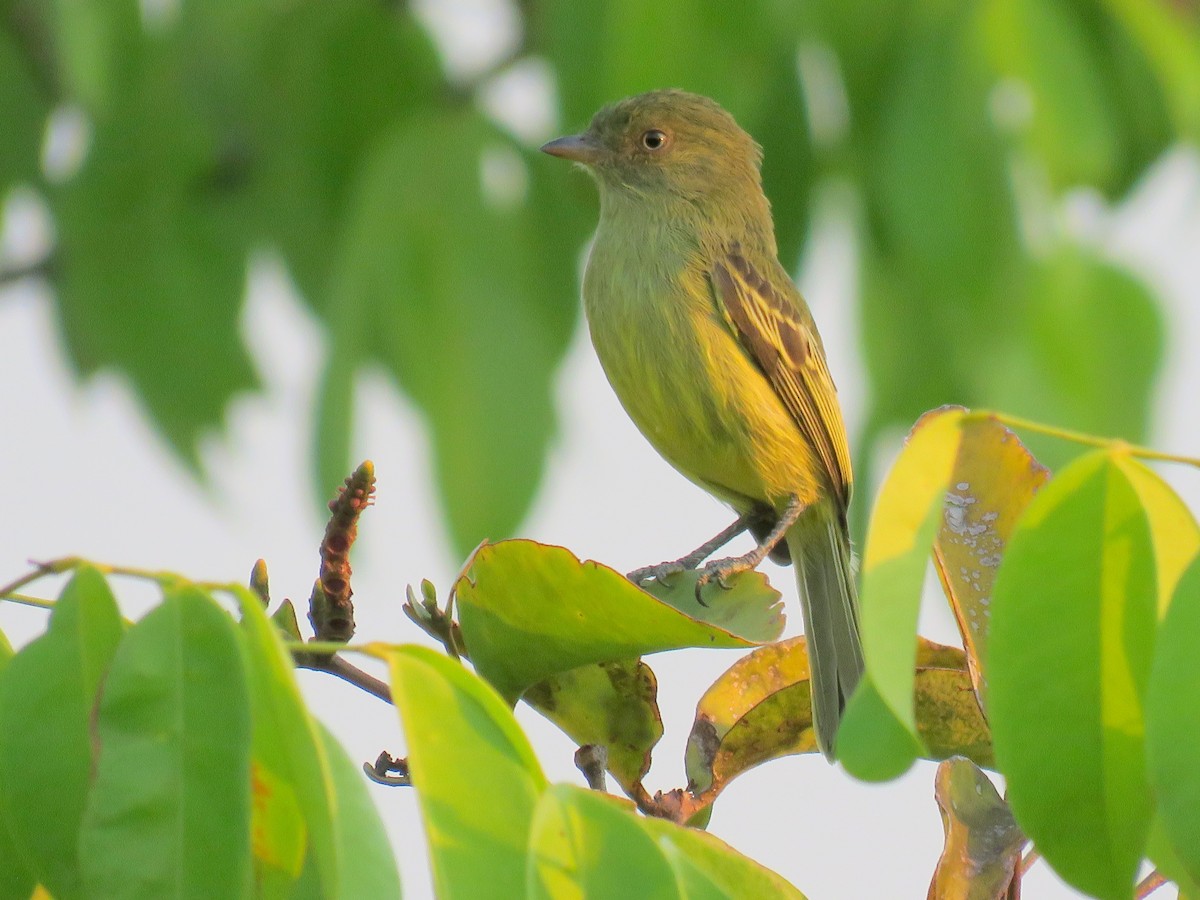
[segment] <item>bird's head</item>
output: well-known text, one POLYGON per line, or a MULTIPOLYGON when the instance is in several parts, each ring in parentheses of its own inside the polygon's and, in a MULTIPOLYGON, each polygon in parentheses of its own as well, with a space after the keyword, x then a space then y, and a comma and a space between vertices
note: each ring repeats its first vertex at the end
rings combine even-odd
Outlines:
POLYGON ((650 198, 672 196, 698 203, 727 195, 761 194, 760 148, 723 108, 708 98, 678 90, 657 90, 613 103, 600 110, 584 132, 550 141, 541 148, 547 154, 579 162, 594 175, 603 193, 614 191, 650 198))

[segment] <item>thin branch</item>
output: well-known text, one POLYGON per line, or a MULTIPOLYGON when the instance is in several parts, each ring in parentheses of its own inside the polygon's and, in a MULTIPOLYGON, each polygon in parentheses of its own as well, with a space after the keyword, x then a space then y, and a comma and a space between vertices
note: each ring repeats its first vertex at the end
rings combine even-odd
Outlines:
POLYGON ((1019 869, 1020 874, 1024 875, 1037 862, 1041 859, 1041 855, 1035 848, 1031 847, 1021 861, 1019 869))
POLYGON ((1160 887, 1168 883, 1168 881, 1158 870, 1154 870, 1145 877, 1136 887, 1134 896, 1136 900, 1142 900, 1160 887))
POLYGON ((316 654, 306 651, 293 651, 293 656, 297 667, 328 673, 337 677, 388 703, 394 703, 388 684, 350 663, 338 655, 328 655, 316 654))

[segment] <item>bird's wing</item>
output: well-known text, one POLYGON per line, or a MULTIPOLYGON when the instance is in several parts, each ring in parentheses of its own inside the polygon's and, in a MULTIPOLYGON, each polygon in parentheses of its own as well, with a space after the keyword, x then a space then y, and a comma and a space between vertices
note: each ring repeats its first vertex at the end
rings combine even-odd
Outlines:
POLYGON ((763 372, 823 464, 830 482, 845 505, 849 502, 852 471, 845 431, 836 397, 836 389, 826 363, 823 351, 812 327, 801 315, 789 298, 781 295, 735 247, 712 267, 711 277, 717 302, 744 348, 763 372))

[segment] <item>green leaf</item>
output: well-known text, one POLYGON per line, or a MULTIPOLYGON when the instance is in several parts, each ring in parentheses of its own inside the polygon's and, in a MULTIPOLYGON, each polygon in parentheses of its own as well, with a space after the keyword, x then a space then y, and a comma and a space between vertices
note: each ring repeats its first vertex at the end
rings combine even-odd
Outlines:
MULTIPOLYGON (((812 725, 809 667, 804 636, 800 636, 764 647, 740 659, 711 686, 699 702, 684 759, 691 794, 700 796, 705 807, 738 775, 769 760, 786 755, 817 752, 812 725)), ((973 692, 963 651, 920 639, 914 683, 914 703, 917 731, 929 759, 941 759, 954 755, 968 756, 981 765, 993 765, 990 735, 973 692)))
POLYGON ((220 137, 201 112, 188 104, 169 53, 147 56, 141 77, 113 101, 111 112, 95 123, 90 150, 82 169, 51 195, 61 260, 58 299, 63 334, 73 362, 84 375, 112 366, 128 375, 160 430, 182 456, 196 464, 196 439, 205 429, 221 424, 226 403, 236 392, 254 387, 257 382, 239 332, 249 234, 239 196, 223 176, 220 137))
POLYGON ((1159 632, 1146 702, 1146 747, 1150 780, 1167 840, 1192 879, 1200 883, 1200 847, 1194 837, 1200 833, 1200 775, 1195 764, 1195 748, 1200 745, 1200 704, 1196 690, 1200 683, 1200 673, 1195 664, 1200 646, 1200 563, 1194 560, 1178 585, 1159 632))
POLYGON ((406 646, 388 650, 385 655, 391 667, 391 688, 406 735, 412 779, 425 823, 436 893, 441 898, 512 897, 525 895, 525 856, 535 804, 547 785, 533 751, 504 700, 494 690, 455 661, 424 647, 406 646))
POLYGON ((1017 124, 1036 160, 1043 164, 1054 187, 1063 188, 1083 183, 1107 182, 1113 177, 1118 155, 1116 125, 1103 82, 1105 63, 1089 40, 1085 20, 1089 13, 1061 0, 988 0, 980 9, 981 37, 992 65, 1000 79, 1009 79, 1008 90, 1017 84, 1027 90, 1032 109, 1027 122, 1017 124))
POLYGON ((401 898, 401 885, 394 854, 378 809, 369 794, 360 769, 350 758, 338 741, 326 727, 318 722, 317 729, 328 762, 339 818, 338 840, 343 876, 341 897, 356 897, 401 898))
POLYGON ((692 618, 716 626, 746 639, 761 643, 778 639, 786 623, 780 592, 770 585, 765 575, 757 571, 740 573, 728 580, 728 589, 712 583, 703 591, 704 604, 697 599, 695 586, 700 575, 697 569, 672 575, 666 585, 655 579, 644 585, 644 590, 664 603, 692 618))
POLYGON ((1038 463, 1016 436, 996 420, 984 420, 964 428, 954 469, 950 476, 943 515, 934 543, 934 563, 964 641, 974 689, 981 698, 984 693, 983 674, 991 616, 991 597, 995 574, 1013 527, 1037 490, 1049 479, 1049 471, 1038 463))
POLYGON ((866 674, 847 707, 839 733, 838 755, 848 771, 857 777, 880 781, 900 775, 923 750, 918 741, 913 706, 913 682, 916 658, 916 622, 931 546, 943 516, 943 503, 961 444, 964 410, 951 408, 930 413, 918 421, 881 489, 873 511, 864 561, 860 619, 866 674))
POLYGON ((123 633, 117 605, 102 575, 87 567, 78 570, 58 598, 46 631, 12 658, 0 679, 0 789, 11 835, 24 863, 51 894, 60 900, 84 896, 76 849, 93 764, 90 726, 96 694, 123 633))
MULTIPOLYGON (((37 882, 36 878, 23 856, 10 829, 9 821, 10 817, 5 807, 5 797, 0 789, 0 859, 6 862, 0 868, 0 898, 16 900, 28 900, 37 882)), ((8 664, 14 654, 10 643, 4 634, 0 631, 0 682, 2 682, 8 664)))
POLYGON ((36 178, 40 174, 39 155, 50 105, 39 90, 15 39, 0 19, 0 121, 5 125, 0 131, 0 201, 6 195, 10 186, 20 181, 36 178))
POLYGON ((79 839, 82 879, 88 896, 125 897, 249 897, 251 892, 250 801, 250 705, 235 625, 227 613, 200 589, 189 586, 166 591, 163 603, 130 629, 118 648, 104 682, 96 723, 98 760, 79 839))
POLYGON ((331 764, 316 723, 307 710, 295 678, 292 660, 257 596, 245 589, 236 593, 242 615, 243 647, 249 674, 253 715, 252 758, 256 793, 253 819, 256 880, 288 885, 303 874, 299 868, 306 855, 315 865, 316 877, 308 880, 317 896, 330 898, 347 896, 342 887, 355 883, 356 875, 347 871, 341 856, 342 836, 331 764), (296 810, 309 853, 297 848, 296 810))
POLYGON ((804 900, 804 896, 792 885, 779 875, 739 853, 723 841, 708 833, 692 828, 681 827, 663 819, 645 818, 640 820, 644 828, 657 837, 659 845, 678 874, 689 898, 706 894, 693 892, 693 883, 688 870, 702 875, 706 881, 722 893, 713 896, 769 898, 790 898, 794 900, 804 900))
MULTIPOLYGON (((628 582, 622 575, 595 562, 581 562, 565 549, 522 539, 482 545, 455 587, 461 627, 473 663, 479 673, 513 702, 529 687, 549 677, 591 663, 625 660, 664 650, 683 647, 746 648, 756 642, 685 615, 628 582)), ((714 600, 713 613, 721 608, 714 600)))
POLYGON ((989 778, 969 760, 956 757, 940 763, 935 778, 935 797, 941 814, 945 836, 945 844, 929 890, 929 900, 1000 900, 1009 896, 1010 885, 1018 875, 1025 838, 1016 823, 1011 812, 989 778))
MULTIPOLYGON (((404 118, 379 142, 365 164, 348 208, 349 218, 334 277, 333 306, 341 320, 326 378, 344 384, 346 367, 356 368, 365 356, 378 357, 426 416, 432 431, 438 486, 454 545, 464 555, 484 537, 502 538, 514 532, 539 483, 554 423, 551 384, 573 330, 576 289, 565 290, 562 272, 575 273, 575 256, 559 259, 561 236, 551 240, 527 203, 528 165, 510 139, 469 108, 404 118)), ((340 415, 347 391, 336 391, 322 413, 340 415)), ((322 461, 322 473, 346 469, 346 460, 322 461)), ((345 443, 321 422, 321 435, 329 432, 342 451, 345 443)))
MULTIPOLYGON (((1165 327, 1160 309, 1145 285, 1127 270, 1097 257, 1093 251, 1065 246, 1034 269, 1025 297, 1024 315, 1017 314, 1027 332, 1027 341, 1019 345, 1003 367, 1009 376, 996 384, 994 395, 998 406, 1019 415, 1095 434, 1141 440, 1149 426, 1151 392, 1162 366, 1165 346, 1165 327)), ((1066 461, 1076 448, 1037 435, 1028 441, 1039 459, 1054 467, 1066 461)))
POLYGON ((662 720, 656 700, 657 682, 651 669, 641 660, 626 660, 582 666, 553 676, 530 687, 521 698, 565 732, 577 745, 603 745, 607 752, 607 769, 627 791, 647 773, 651 762, 650 753, 663 734, 662 720))
POLYGON ((1154 552, 1147 517, 1128 473, 1141 466, 1119 452, 1095 451, 1066 467, 1033 499, 1013 533, 995 584, 989 653, 987 706, 1000 771, 1006 776, 1009 801, 1018 820, 1048 862, 1066 881, 1097 897, 1127 898, 1145 847, 1153 807, 1145 770, 1143 704, 1152 660, 1157 601, 1154 552))
POLYGON ((527 880, 523 896, 549 899, 570 896, 615 899, 629 896, 630 886, 635 884, 638 897, 668 900, 682 897, 673 869, 651 835, 642 827, 636 815, 612 797, 568 785, 555 785, 542 792, 533 816, 529 845, 527 880))

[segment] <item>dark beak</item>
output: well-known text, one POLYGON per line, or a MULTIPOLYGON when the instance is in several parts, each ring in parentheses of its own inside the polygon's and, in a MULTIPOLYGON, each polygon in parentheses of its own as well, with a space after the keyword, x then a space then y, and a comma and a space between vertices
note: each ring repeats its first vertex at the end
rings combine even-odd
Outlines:
POLYGON ((557 138, 543 145, 541 151, 553 156, 587 164, 593 163, 599 159, 602 149, 600 145, 587 133, 557 138))

